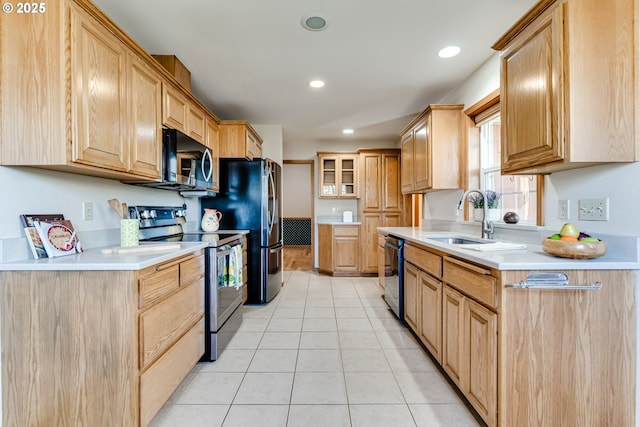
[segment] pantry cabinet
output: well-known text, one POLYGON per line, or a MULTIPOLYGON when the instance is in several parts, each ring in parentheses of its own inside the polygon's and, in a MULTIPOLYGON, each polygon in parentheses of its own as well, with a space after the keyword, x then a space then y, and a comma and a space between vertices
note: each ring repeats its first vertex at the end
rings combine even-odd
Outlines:
POLYGON ((244 158, 251 160, 262 158, 262 146, 263 142, 261 138, 249 122, 242 120, 223 120, 220 124, 220 158, 244 158))
POLYGON ((431 104, 409 124, 401 131, 401 142, 402 176, 401 185, 403 194, 420 193, 431 190, 461 188, 462 177, 466 156, 466 148, 464 128, 463 105, 455 104, 431 104))
POLYGON ((3 271, 0 278, 2 341, 2 382, 3 402, 11 402, 10 410, 2 410, 2 425, 11 426, 41 425, 146 426, 194 366, 204 353, 204 253, 197 250, 139 270, 61 270, 3 271))
POLYGON ((637 61, 629 61, 636 49, 638 27, 635 17, 636 8, 634 0, 624 0, 613 2, 605 7, 598 0, 543 0, 538 3, 499 40, 492 47, 501 52, 501 80, 502 172, 512 174, 548 173, 602 163, 638 161, 636 130, 637 123, 635 103, 638 96, 637 61))
POLYGON ((358 151, 358 174, 359 180, 358 215, 362 224, 361 229, 361 273, 366 274, 378 274, 378 252, 377 247, 378 233, 377 228, 401 226, 402 196, 400 186, 400 151, 396 149, 381 150, 377 149, 364 149, 358 151))

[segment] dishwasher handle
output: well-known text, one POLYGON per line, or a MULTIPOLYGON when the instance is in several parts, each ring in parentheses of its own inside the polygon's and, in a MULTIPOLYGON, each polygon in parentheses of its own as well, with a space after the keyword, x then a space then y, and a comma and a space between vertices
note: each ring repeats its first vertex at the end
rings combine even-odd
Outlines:
POLYGON ((402 249, 404 245, 404 241, 399 239, 392 239, 386 238, 385 241, 385 246, 389 247, 397 251, 401 250, 402 249), (398 244, 395 243, 397 240, 398 244))

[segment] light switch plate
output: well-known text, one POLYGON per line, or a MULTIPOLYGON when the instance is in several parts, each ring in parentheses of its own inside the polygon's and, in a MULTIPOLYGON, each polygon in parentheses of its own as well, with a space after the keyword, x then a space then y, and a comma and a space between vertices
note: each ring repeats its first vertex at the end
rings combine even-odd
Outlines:
POLYGON ((94 211, 93 202, 83 202, 83 220, 88 221, 93 220, 93 215, 94 211))
POLYGON ((609 221, 609 198, 604 199, 586 199, 578 201, 579 207, 578 220, 595 221, 609 221))
POLYGON ((564 199, 566 200, 559 200, 558 205, 558 218, 562 220, 568 220, 569 218, 569 200, 564 199))

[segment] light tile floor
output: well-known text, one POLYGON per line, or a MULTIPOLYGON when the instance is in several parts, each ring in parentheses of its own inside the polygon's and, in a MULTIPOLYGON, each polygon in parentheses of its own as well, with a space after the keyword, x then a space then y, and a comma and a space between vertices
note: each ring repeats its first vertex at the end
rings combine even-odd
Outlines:
POLYGON ((333 278, 309 272, 286 271, 285 286, 270 304, 245 306, 243 326, 219 359, 212 363, 199 363, 192 371, 152 421, 151 427, 244 427, 248 426, 275 427, 353 426, 380 427, 440 426, 455 427, 480 426, 410 332, 396 320, 383 302, 376 278, 333 278))

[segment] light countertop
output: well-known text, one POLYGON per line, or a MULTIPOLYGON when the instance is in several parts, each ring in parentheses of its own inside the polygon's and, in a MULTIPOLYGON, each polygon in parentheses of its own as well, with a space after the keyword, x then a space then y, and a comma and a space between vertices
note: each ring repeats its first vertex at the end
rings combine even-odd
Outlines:
MULTIPOLYGON (((51 258, 22 260, 0 264, 0 270, 9 271, 72 271, 95 270, 139 270, 189 253, 208 246, 208 242, 179 242, 179 248, 149 252, 121 254, 113 253, 103 253, 101 248, 88 249, 79 254, 51 258)), ((141 245, 154 245, 154 243, 141 243, 141 245)))
MULTIPOLYGON (((628 239, 624 241, 605 240, 608 247, 607 252, 603 257, 585 260, 579 260, 555 257, 544 252, 540 244, 526 244, 526 249, 514 249, 491 252, 483 252, 470 249, 465 249, 463 245, 451 244, 429 240, 430 237, 457 236, 478 240, 478 236, 448 231, 428 231, 420 228, 404 227, 379 227, 378 231, 405 239, 405 241, 417 243, 485 266, 502 270, 640 270, 640 262, 638 255, 638 244, 636 239, 628 239)), ((502 239, 497 241, 508 243, 523 243, 517 241, 502 239)))

